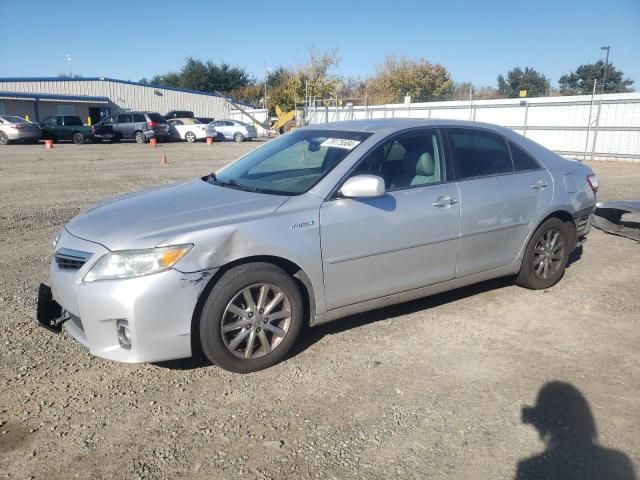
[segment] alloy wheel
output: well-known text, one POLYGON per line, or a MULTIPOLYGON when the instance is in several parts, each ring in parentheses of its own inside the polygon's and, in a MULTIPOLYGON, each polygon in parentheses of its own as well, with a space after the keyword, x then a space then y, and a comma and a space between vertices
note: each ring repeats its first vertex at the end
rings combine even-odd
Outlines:
POLYGON ((533 269, 535 273, 539 278, 546 279, 555 274, 561 269, 564 257, 565 249, 565 244, 561 232, 555 229, 549 229, 542 234, 538 240, 533 252, 533 269))
POLYGON ((291 323, 291 303, 285 293, 274 285, 264 283, 248 286, 237 293, 227 305, 223 314, 221 325, 222 338, 226 347, 234 356, 246 359, 253 359, 261 357, 270 353, 280 345, 287 334, 291 323))

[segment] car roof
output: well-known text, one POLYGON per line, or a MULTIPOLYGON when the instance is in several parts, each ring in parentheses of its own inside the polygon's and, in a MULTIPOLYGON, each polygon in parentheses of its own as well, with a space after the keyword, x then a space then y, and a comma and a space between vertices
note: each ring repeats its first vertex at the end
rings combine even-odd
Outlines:
POLYGON ((422 127, 465 127, 486 128, 503 133, 506 129, 498 125, 481 122, 435 118, 431 119, 393 118, 389 119, 380 119, 358 120, 334 122, 312 125, 306 128, 322 130, 357 131, 377 133, 388 133, 409 128, 422 127))

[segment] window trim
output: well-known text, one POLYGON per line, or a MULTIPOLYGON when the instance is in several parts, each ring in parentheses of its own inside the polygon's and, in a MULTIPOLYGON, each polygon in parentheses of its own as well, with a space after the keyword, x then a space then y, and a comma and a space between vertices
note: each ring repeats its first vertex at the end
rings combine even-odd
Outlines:
POLYGON ((394 192, 411 189, 422 188, 456 182, 449 168, 449 151, 446 144, 446 140, 443 134, 444 127, 438 126, 418 126, 404 129, 394 132, 386 136, 376 143, 359 158, 336 184, 325 198, 324 201, 331 201, 344 198, 339 193, 340 189, 353 172, 371 153, 394 137, 422 130, 435 130, 439 137, 442 150, 442 161, 441 170, 444 175, 444 180, 420 185, 415 185, 391 189, 385 189, 385 193, 394 192))
POLYGON ((453 169, 454 178, 456 182, 461 182, 471 180, 512 175, 517 173, 511 152, 508 144, 509 140, 507 137, 492 129, 472 126, 469 127, 465 126, 449 126, 444 128, 451 154, 451 161, 453 169), (459 179, 456 171, 455 170, 455 149, 453 148, 451 136, 451 130, 457 130, 470 130, 485 133, 489 133, 500 137, 505 143, 508 154, 511 161, 512 171, 510 172, 497 173, 485 175, 480 175, 459 179))

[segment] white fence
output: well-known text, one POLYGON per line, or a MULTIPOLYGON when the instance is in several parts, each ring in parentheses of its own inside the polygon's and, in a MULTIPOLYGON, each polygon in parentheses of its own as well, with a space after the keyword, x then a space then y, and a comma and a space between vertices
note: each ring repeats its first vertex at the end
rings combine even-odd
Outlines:
MULTIPOLYGON (((394 118, 437 118, 471 120, 498 124, 512 129, 565 156, 601 160, 623 160, 640 161, 640 92, 636 93, 597 95, 592 100, 591 96, 547 97, 519 99, 456 101, 362 106, 330 107, 309 107, 305 116, 309 124, 360 119, 394 118)), ((240 111, 230 111, 231 118, 251 122, 240 111)), ((261 120, 265 117, 264 110, 249 110, 261 120)))

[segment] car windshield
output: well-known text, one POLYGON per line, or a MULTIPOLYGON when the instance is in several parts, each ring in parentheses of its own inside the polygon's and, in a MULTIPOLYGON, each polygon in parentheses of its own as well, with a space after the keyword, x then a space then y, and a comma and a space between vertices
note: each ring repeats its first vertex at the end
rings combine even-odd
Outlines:
POLYGON ((211 183, 231 188, 243 189, 264 193, 287 195, 296 195, 306 192, 316 184, 349 154, 361 144, 372 133, 342 131, 302 129, 283 135, 246 155, 222 171, 216 176, 206 177, 211 183))
POLYGON ((4 116, 3 118, 7 121, 11 123, 25 123, 27 122, 26 119, 20 117, 14 116, 4 116))

